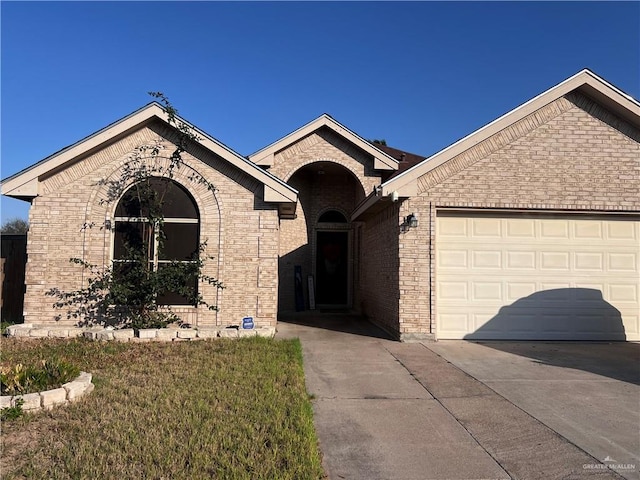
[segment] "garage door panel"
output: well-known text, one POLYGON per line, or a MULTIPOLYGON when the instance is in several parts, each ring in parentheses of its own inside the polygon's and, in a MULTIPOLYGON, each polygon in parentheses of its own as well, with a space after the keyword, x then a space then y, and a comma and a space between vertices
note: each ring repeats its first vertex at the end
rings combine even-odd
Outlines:
POLYGON ((451 281, 447 282, 438 282, 438 287, 440 292, 441 298, 443 302, 450 301, 450 300, 468 302, 469 298, 467 284, 466 282, 455 281, 451 281))
POLYGON ((442 313, 441 320, 444 326, 446 332, 451 335, 457 336, 466 334, 473 326, 469 325, 469 317, 467 313, 442 313))
POLYGON ((547 239, 560 240, 569 238, 569 233, 570 229, 569 225, 567 221, 547 220, 539 220, 539 226, 540 236, 543 240, 547 239))
POLYGON ((517 220, 513 220, 507 219, 505 223, 506 223, 506 232, 508 237, 525 238, 533 239, 536 237, 535 224, 532 222, 524 222, 517 220))
POLYGON ((483 218, 480 214, 463 217, 438 216, 436 240, 436 326, 438 338, 598 340, 639 340, 640 258, 640 223, 636 220, 612 220, 572 216, 540 218, 497 217, 483 218), (446 232, 457 232, 447 238, 439 234, 442 226, 446 232), (456 262, 450 261, 451 252, 455 252, 456 262), (450 220, 454 220, 454 227, 447 226, 450 220))
POLYGON ((438 258, 438 267, 452 268, 465 269, 469 267, 467 252, 466 250, 444 250, 438 258))
POLYGON ((478 281, 472 283, 472 294, 471 301, 484 301, 488 300, 495 301, 500 301, 503 299, 502 292, 502 284, 498 282, 488 282, 478 281))
POLYGON ((570 256, 568 252, 560 252, 546 251, 540 253, 540 269, 545 270, 562 270, 569 271, 569 258, 570 256))
POLYGON ((502 268, 502 251, 490 250, 485 251, 483 250, 472 252, 472 264, 471 264, 474 269, 483 268, 498 269, 502 268))
POLYGON ((535 271, 536 265, 536 253, 532 251, 509 251, 505 253, 507 259, 506 266, 508 269, 521 271, 523 269, 535 271))
POLYGON ((624 252, 626 253, 612 253, 608 255, 608 259, 609 269, 611 271, 630 272, 637 271, 637 254, 624 252))
POLYGON ((484 239, 489 238, 502 238, 502 224, 500 219, 492 218, 484 218, 471 222, 471 226, 470 230, 472 233, 472 238, 480 238, 484 239))
POLYGON ((472 322, 472 327, 476 330, 483 326, 483 332, 488 333, 498 333, 502 331, 504 327, 504 322, 503 317, 499 316, 500 315, 495 316, 490 314, 471 314, 472 322))
POLYGON ((626 315, 624 323, 625 328, 625 332, 628 338, 640 338, 640 315, 632 316, 634 315, 626 315))
POLYGON ((453 237, 454 238, 468 238, 468 222, 466 218, 462 217, 457 217, 455 218, 451 218, 440 226, 440 230, 439 234, 441 238, 445 239, 453 237))
POLYGON ((574 267, 576 271, 601 271, 604 267, 604 253, 588 252, 576 252, 574 258, 574 267))
POLYGON ((607 227, 608 239, 613 240, 636 240, 636 241, 640 240, 638 233, 637 225, 635 225, 631 222, 611 222, 607 223, 607 227))
POLYGON ((627 302, 633 304, 637 303, 639 298, 638 292, 639 288, 640 288, 638 284, 633 284, 612 284, 608 285, 608 296, 612 301, 619 302, 627 302))
POLYGON ((539 317, 540 327, 541 332, 550 334, 553 333, 563 333, 567 334, 570 331, 568 327, 572 322, 571 314, 568 312, 551 311, 554 313, 541 313, 539 317))
POLYGON ((507 294, 505 299, 510 303, 515 301, 529 296, 533 294, 536 290, 536 286, 535 282, 530 282, 526 283, 522 282, 508 282, 506 290, 507 294))
POLYGON ((587 239, 592 240, 596 239, 603 240, 604 236, 603 223, 599 221, 591 221, 585 220, 581 222, 574 222, 574 238, 579 239, 587 239))

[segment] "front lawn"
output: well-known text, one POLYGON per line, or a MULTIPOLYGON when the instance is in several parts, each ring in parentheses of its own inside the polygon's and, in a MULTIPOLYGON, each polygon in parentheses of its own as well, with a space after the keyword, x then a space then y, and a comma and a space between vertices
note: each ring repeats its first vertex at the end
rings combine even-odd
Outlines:
POLYGON ((93 342, 85 340, 1 340, 0 363, 26 363, 49 358, 62 358, 93 375, 96 390, 76 403, 2 424, 2 478, 147 479, 323 479, 320 457, 312 419, 312 408, 305 389, 300 345, 298 340, 245 339, 168 343, 135 343, 93 342))

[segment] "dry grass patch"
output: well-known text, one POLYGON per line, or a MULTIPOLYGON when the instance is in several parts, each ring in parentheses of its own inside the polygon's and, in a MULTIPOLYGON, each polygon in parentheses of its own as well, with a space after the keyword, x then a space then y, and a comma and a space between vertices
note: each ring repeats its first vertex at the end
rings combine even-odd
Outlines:
POLYGON ((304 385, 300 342, 251 338, 247 339, 172 343, 121 344, 72 340, 60 341, 50 340, 19 342, 3 339, 0 361, 9 362, 51 356, 64 358, 94 375, 95 391, 80 402, 3 425, 3 450, 10 453, 11 463, 2 461, 3 478, 156 478, 313 479, 323 477, 312 418, 312 410, 304 385), (36 430, 39 441, 32 442, 36 430))

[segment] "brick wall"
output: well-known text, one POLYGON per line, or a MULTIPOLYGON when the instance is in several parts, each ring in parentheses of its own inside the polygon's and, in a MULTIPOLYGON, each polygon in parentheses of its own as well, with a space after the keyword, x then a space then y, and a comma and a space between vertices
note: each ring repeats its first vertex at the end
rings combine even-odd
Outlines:
MULTIPOLYGON (((320 129, 276 153, 270 172, 286 181, 300 192, 296 211, 297 219, 283 219, 280 224, 279 307, 280 312, 295 311, 294 278, 294 267, 299 264, 302 268, 305 304, 308 307, 309 292, 307 286, 307 277, 315 273, 317 219, 325 210, 334 209, 343 213, 348 220, 355 207, 380 181, 380 176, 374 171, 372 157, 327 129, 320 129), (324 174, 318 174, 318 170, 323 170, 324 174)), ((352 284, 358 268, 353 248, 355 240, 353 229, 346 225, 350 232, 351 256, 350 275, 352 284)), ((351 290, 351 303, 356 311, 359 307, 359 288, 351 290)))
MULTIPOLYGON (((176 310, 186 322, 198 325, 217 325, 238 324, 243 315, 253 315, 261 325, 275 325, 277 306, 278 217, 276 207, 262 202, 262 186, 252 178, 200 146, 195 146, 182 156, 186 165, 177 171, 174 179, 187 188, 194 197, 200 213, 201 241, 207 240, 207 254, 215 258, 207 261, 204 273, 222 280, 226 288, 220 291, 206 284, 200 286, 207 302, 219 305, 220 311, 216 313, 203 308, 182 307, 176 310), (215 194, 189 179, 196 172, 205 177, 217 187, 215 194)), ((86 284, 88 274, 84 269, 69 263, 69 258, 76 257, 101 266, 109 264, 111 257, 111 232, 103 227, 106 219, 112 219, 116 203, 101 202, 108 191, 101 181, 118 177, 124 164, 137 146, 159 141, 167 147, 160 156, 166 158, 173 150, 174 131, 162 123, 157 122, 139 130, 78 161, 73 165, 40 181, 41 194, 33 201, 30 211, 30 225, 26 279, 25 322, 38 324, 55 321, 55 316, 65 312, 52 309, 53 298, 44 295, 53 286, 69 292, 86 284)), ((158 159, 159 163, 166 163, 167 159, 158 159)), ((75 322, 62 320, 62 324, 75 322)))
POLYGON ((345 140, 329 129, 320 129, 287 147, 281 151, 276 153, 274 157, 274 164, 268 171, 287 182, 295 172, 307 165, 322 161, 326 161, 341 165, 351 172, 360 181, 363 190, 357 201, 361 200, 372 191, 374 187, 380 184, 381 177, 373 169, 373 162, 372 157, 345 140))
POLYGON ((399 328, 404 337, 428 336, 434 332, 434 293, 436 272, 432 261, 435 257, 435 217, 437 207, 463 207, 513 209, 523 210, 640 211, 640 131, 616 117, 582 95, 571 94, 554 102, 461 154, 418 179, 419 195, 402 202, 400 215, 417 212, 421 225, 400 236, 400 291, 399 328))
POLYGON ((399 275, 401 263, 400 252, 401 245, 399 240, 400 230, 400 203, 391 203, 389 207, 368 219, 360 229, 360 248, 359 277, 356 283, 359 294, 362 312, 368 319, 396 337, 400 336, 400 325, 398 324, 400 291, 403 287, 399 281, 399 275))

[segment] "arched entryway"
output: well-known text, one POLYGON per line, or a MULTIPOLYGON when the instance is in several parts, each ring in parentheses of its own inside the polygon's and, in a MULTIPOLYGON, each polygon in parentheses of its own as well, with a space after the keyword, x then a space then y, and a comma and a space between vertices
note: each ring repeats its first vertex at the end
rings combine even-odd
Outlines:
POLYGON ((295 219, 281 219, 280 231, 279 287, 278 296, 280 313, 311 309, 351 309, 354 304, 354 272, 357 266, 354 248, 354 227, 349 219, 357 204, 366 197, 362 185, 353 172, 341 165, 326 160, 306 165, 295 172, 288 180, 288 184, 297 189, 299 193, 295 219))

